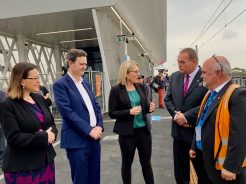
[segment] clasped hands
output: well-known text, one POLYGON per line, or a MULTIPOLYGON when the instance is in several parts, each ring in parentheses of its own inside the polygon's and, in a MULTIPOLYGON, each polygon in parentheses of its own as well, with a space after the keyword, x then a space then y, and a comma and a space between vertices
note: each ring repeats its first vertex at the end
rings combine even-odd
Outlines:
POLYGON ((190 126, 187 122, 185 118, 184 114, 179 111, 175 111, 176 115, 175 115, 173 120, 178 124, 181 126, 186 127, 190 127, 190 126))
POLYGON ((102 128, 99 126, 97 126, 93 128, 89 134, 91 138, 92 137, 94 140, 97 140, 101 138, 102 134, 102 128))

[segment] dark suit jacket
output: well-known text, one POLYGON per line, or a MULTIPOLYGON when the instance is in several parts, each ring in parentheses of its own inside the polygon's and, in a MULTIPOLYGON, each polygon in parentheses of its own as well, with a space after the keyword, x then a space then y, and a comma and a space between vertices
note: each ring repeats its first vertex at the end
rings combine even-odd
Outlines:
POLYGON ((175 111, 181 111, 184 115, 187 121, 191 126, 192 127, 186 128, 182 126, 181 126, 174 122, 172 122, 172 137, 175 139, 184 141, 188 143, 191 143, 194 135, 194 128, 196 123, 199 107, 202 100, 207 91, 207 88, 203 87, 200 76, 201 76, 201 70, 200 68, 193 80, 185 96, 183 97, 184 74, 177 71, 171 75, 170 80, 169 86, 165 99, 165 104, 167 109, 172 117, 173 119, 175 115, 175 111))
MULTIPOLYGON (((6 95, 4 91, 0 90, 0 103, 3 99, 4 101, 4 99, 6 95)), ((1 124, 0 123, 0 128, 2 128, 1 124)), ((1 135, 2 130, 0 133, 1 135)), ((1 137, 1 136, 0 135, 0 137, 1 137)), ((3 136, 2 135, 2 137, 3 137, 3 136)), ((0 149, 1 149, 1 148, 0 147, 0 149)))
POLYGON ((30 171, 44 167, 48 163, 54 160, 56 154, 52 145, 48 144, 48 135, 45 130, 47 130, 50 126, 56 135, 58 130, 56 129, 53 117, 42 96, 38 94, 31 94, 32 97, 42 110, 45 116, 44 123, 45 126, 44 131, 40 132, 39 129, 39 125, 40 123, 36 115, 23 100, 11 99, 7 97, 4 101, 0 103, 0 116, 3 130, 7 141, 7 145, 4 156, 2 169, 7 172, 30 171))
MULTIPOLYGON (((233 93, 231 97, 229 102, 230 120, 230 132, 228 145, 227 156, 224 163, 223 167, 228 170, 235 173, 239 174, 243 177, 237 176, 237 178, 242 181, 230 182, 233 183, 246 183, 246 169, 242 170, 241 165, 246 156, 246 143, 245 145, 246 137, 246 88, 237 88, 233 93)), ((221 183, 219 184, 230 183, 223 180, 220 176, 221 172, 215 169, 214 150, 214 142, 215 122, 217 109, 220 101, 222 97, 225 93, 229 86, 233 82, 229 81, 221 90, 209 108, 206 116, 205 121, 202 127, 202 132, 201 136, 203 145, 202 152, 204 163, 205 168, 208 175, 210 179, 213 183, 221 183)), ((196 151, 195 136, 192 145, 192 149, 196 151)))
POLYGON ((0 101, 2 101, 5 97, 5 92, 1 90, 0 91, 0 101))
MULTIPOLYGON (((134 135, 134 131, 133 124, 134 115, 130 115, 130 109, 132 108, 131 104, 130 99, 127 92, 126 87, 120 84, 117 85, 113 87, 112 87, 110 92, 109 99, 109 115, 111 118, 116 119, 116 121, 114 127, 113 132, 118 134, 121 135, 134 135)), ((142 111, 147 128, 148 126, 149 134, 151 131, 149 121, 146 119, 146 115, 149 111, 149 106, 145 92, 145 87, 141 84, 134 84, 135 87, 140 97, 142 111)))
MULTIPOLYGON (((61 134, 61 148, 84 148, 87 144, 89 138, 90 138, 89 134, 93 127, 90 126, 90 121, 89 112, 86 105, 84 100, 81 95, 74 82, 68 74, 65 75, 58 80, 54 83, 53 89, 55 100, 56 105, 62 117, 62 121, 63 121, 62 125, 61 134)), ((103 127, 103 121, 100 108, 91 89, 90 84, 84 79, 82 84, 86 90, 90 98, 96 115, 97 121, 97 126, 103 127)))

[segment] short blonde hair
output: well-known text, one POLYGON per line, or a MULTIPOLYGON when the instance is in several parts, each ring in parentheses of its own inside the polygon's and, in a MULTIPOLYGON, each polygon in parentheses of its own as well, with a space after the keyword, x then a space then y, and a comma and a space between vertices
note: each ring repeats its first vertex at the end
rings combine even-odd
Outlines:
POLYGON ((121 84, 125 86, 127 81, 126 75, 131 71, 133 71, 135 66, 139 66, 138 65, 135 61, 131 60, 127 61, 124 61, 121 65, 119 70, 118 83, 119 84, 121 84))
POLYGON ((27 76, 28 78, 28 72, 34 69, 37 69, 37 66, 31 63, 23 62, 16 64, 13 68, 11 74, 10 81, 7 92, 7 96, 8 96, 13 99, 19 99, 23 98, 23 88, 21 84, 21 80, 26 78, 27 76))

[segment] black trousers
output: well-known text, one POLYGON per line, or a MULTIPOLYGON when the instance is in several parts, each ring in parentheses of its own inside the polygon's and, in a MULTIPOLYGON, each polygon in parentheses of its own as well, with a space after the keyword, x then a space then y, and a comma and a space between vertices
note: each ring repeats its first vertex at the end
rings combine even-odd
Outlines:
POLYGON ((122 178, 124 184, 131 184, 131 168, 133 161, 136 148, 137 148, 142 169, 143 176, 146 184, 154 184, 154 180, 152 168, 151 163, 152 141, 151 136, 148 131, 146 126, 142 128, 139 128, 135 129, 135 134, 132 136, 125 136, 119 135, 119 143, 121 151, 122 159, 122 166, 121 170, 122 178))
MULTIPOLYGON (((174 165, 174 169, 175 179, 177 184, 189 184, 190 180, 190 162, 189 151, 191 147, 191 144, 183 141, 174 139, 173 144, 173 149, 174 165)), ((191 159, 192 163, 194 167, 198 177, 198 182, 201 175, 202 169, 204 168, 202 159, 198 154, 195 159, 191 159)))

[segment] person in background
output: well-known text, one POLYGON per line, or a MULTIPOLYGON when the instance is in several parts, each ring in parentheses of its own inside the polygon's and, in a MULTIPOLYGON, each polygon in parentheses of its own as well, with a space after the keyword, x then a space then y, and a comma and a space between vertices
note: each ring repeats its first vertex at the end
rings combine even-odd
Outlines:
POLYGON ((140 75, 139 77, 139 81, 137 82, 144 84, 145 83, 144 79, 145 79, 144 75, 140 75))
POLYGON ((191 159, 200 156, 202 159, 203 167, 199 168, 202 172, 202 180, 199 184, 246 184, 246 146, 245 142, 246 138, 246 89, 240 87, 231 81, 232 77, 232 70, 229 61, 223 56, 212 56, 203 63, 202 70, 202 76, 204 84, 209 90, 209 91, 205 97, 200 108, 199 116, 193 141, 190 153, 191 159))
POLYGON ((43 97, 45 98, 43 99, 48 99, 50 95, 50 94, 46 87, 45 86, 40 84, 40 92, 41 92, 43 97))
POLYGON ((52 102, 50 98, 49 99, 50 94, 46 87, 45 86, 40 84, 40 93, 44 98, 48 105, 49 106, 53 105, 52 104, 52 102))
POLYGON ((62 76, 66 75, 67 73, 67 67, 66 66, 62 66, 61 70, 62 68, 62 76))
POLYGON ((164 78, 164 86, 165 84, 164 88, 166 92, 167 91, 169 84, 169 77, 168 73, 165 73, 164 78))
POLYGON ((87 54, 85 51, 78 49, 70 49, 67 54, 66 58, 67 62, 67 73, 54 83, 53 89, 56 105, 62 117, 61 142, 61 148, 65 148, 67 153, 67 157, 69 161, 71 169, 71 176, 73 184, 100 184, 100 151, 101 153, 100 141, 103 129, 103 121, 100 108, 93 93, 90 85, 86 80, 82 78, 87 66, 87 54))
POLYGON ((6 95, 4 91, 2 90, 0 90, 0 101, 2 101, 4 99, 6 95))
MULTIPOLYGON (((2 167, 3 153, 4 155, 5 145, 5 140, 4 135, 1 124, 0 125, 0 167, 2 167)), ((4 99, 6 95, 4 91, 0 90, 0 102, 4 99)))
POLYGON ((161 108, 165 109, 164 98, 165 91, 164 88, 165 87, 164 80, 164 75, 163 71, 164 72, 163 70, 159 70, 159 71, 158 75, 153 78, 153 83, 154 81, 157 85, 158 83, 158 98, 159 108, 161 108))
POLYGON ((5 183, 8 184, 23 183, 27 184, 36 183, 44 183, 55 184, 55 170, 54 159, 56 155, 53 145, 57 135, 57 131, 54 119, 43 97, 37 93, 39 90, 40 81, 38 69, 34 64, 23 62, 15 65, 12 70, 6 98, 0 103, 0 119, 6 140, 7 140, 7 144, 4 155, 2 169, 4 173, 5 183))
MULTIPOLYGON (((144 88, 144 90, 149 104, 152 100, 153 100, 154 103, 155 99, 152 99, 152 92, 150 86, 148 84, 144 83, 144 75, 140 75, 139 80, 138 82, 142 84, 144 88)), ((152 124, 151 113, 146 113, 146 120, 149 122, 151 130, 152 132, 152 124)))
MULTIPOLYGON (((189 184, 190 180, 190 161, 189 152, 194 134, 198 111, 202 100, 207 91, 207 89, 202 85, 200 76, 202 75, 201 69, 198 65, 198 58, 197 54, 194 49, 190 48, 184 48, 179 54, 177 59, 178 63, 179 71, 173 73, 170 78, 169 87, 165 99, 165 103, 168 111, 172 117, 172 127, 173 147, 174 167, 174 171, 175 177, 177 184, 189 184)), ((198 176, 198 181, 199 183, 200 161, 197 159, 191 159, 195 169, 198 176)))
POLYGON ((154 178, 151 163, 152 142, 150 122, 146 119, 146 114, 154 111, 155 105, 153 101, 149 103, 146 95, 146 91, 143 85, 139 83, 139 69, 137 64, 133 61, 126 61, 121 64, 119 71, 118 84, 112 87, 110 92, 109 99, 109 116, 116 120, 113 131, 114 133, 119 134, 119 143, 121 152, 122 160, 122 164, 121 169, 122 179, 124 184, 131 184, 131 168, 133 161, 136 149, 138 149, 139 157, 145 182, 147 184, 154 184, 154 178))
POLYGON ((138 79, 139 79, 138 82, 139 83, 143 85, 145 89, 146 97, 147 95, 148 102, 149 104, 152 100, 152 97, 151 90, 148 84, 145 83, 144 78, 145 78, 144 75, 140 75, 138 79))

